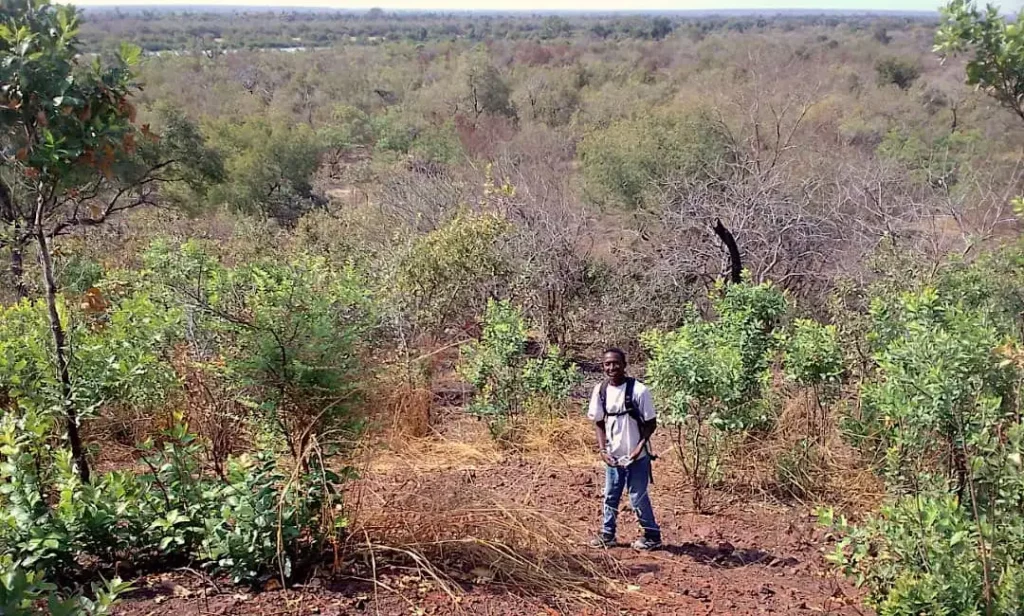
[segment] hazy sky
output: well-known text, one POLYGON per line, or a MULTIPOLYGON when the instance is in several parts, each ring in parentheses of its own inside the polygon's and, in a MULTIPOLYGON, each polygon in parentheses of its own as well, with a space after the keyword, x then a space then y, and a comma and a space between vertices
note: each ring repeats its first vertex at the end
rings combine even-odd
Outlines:
MULTIPOLYGON (((379 7, 386 9, 449 10, 586 10, 594 11, 632 10, 788 9, 898 10, 931 11, 936 9, 943 0, 632 0, 492 0, 488 3, 477 0, 300 0, 296 1, 280 0, 133 0, 126 1, 107 0, 71 0, 74 4, 82 6, 115 5, 125 6, 203 4, 208 5, 283 6, 324 7, 357 9, 379 7)), ((999 3, 1003 8, 1015 10, 1020 7, 1024 0, 1009 0, 999 3)))

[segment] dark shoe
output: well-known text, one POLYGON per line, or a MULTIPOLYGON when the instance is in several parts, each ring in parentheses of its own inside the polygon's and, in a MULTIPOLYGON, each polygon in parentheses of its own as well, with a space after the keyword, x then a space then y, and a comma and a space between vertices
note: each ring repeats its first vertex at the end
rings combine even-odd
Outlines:
POLYGON ((650 551, 659 549, 662 547, 662 543, 660 539, 652 539, 645 537, 641 537, 634 542, 631 547, 636 550, 643 551, 650 551))
POLYGON ((590 541, 590 546, 596 548, 603 548, 607 549, 615 546, 615 541, 613 537, 608 537, 604 535, 599 535, 590 541))

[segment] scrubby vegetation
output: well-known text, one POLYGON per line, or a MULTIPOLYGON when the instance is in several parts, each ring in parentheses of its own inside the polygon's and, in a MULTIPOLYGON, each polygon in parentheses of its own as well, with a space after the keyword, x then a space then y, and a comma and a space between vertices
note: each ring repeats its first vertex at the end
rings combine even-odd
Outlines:
MULTIPOLYGON (((577 422, 592 358, 612 343, 626 349, 651 390, 696 511, 713 512, 715 490, 746 482, 781 501, 816 504, 835 541, 829 558, 861 586, 878 614, 1018 614, 1024 601, 1021 386, 1024 381, 1024 246, 1021 242, 1024 59, 1019 24, 960 0, 947 5, 940 20, 827 16, 763 18, 453 16, 300 12, 269 15, 90 11, 84 24, 71 7, 11 0, 0 14, 0 322, 0 613, 103 614, 141 572, 186 566, 253 587, 289 586, 326 563, 341 568, 345 551, 390 540, 378 527, 354 537, 347 489, 358 477, 355 453, 384 449, 379 432, 415 420, 417 438, 442 428, 439 407, 454 406, 485 424, 501 453, 522 462, 538 429, 551 438, 592 429, 577 422), (840 484, 850 475, 876 477, 877 499, 855 503, 840 484), (767 472, 737 477, 744 462, 767 457, 767 472)), ((536 562, 565 573, 580 594, 597 571, 586 558, 552 558, 567 545, 563 530, 524 513, 490 510, 504 521, 456 558, 509 562, 511 582, 540 579, 536 562), (531 553, 514 551, 530 535, 531 553)), ((461 522, 445 528, 404 521, 392 554, 416 563, 487 532, 487 517, 460 501, 461 522)), ((550 572, 538 585, 558 592, 550 572)))

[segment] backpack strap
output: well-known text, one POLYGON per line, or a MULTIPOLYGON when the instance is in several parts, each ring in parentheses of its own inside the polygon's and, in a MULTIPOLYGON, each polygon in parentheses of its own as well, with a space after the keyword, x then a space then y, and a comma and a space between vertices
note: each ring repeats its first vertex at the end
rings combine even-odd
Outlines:
POLYGON ((639 408, 636 403, 634 395, 635 379, 628 376, 625 380, 625 388, 623 409, 617 413, 608 413, 607 408, 607 390, 609 383, 606 379, 601 383, 599 393, 600 408, 604 416, 611 416, 628 415, 635 423, 639 429, 646 423, 643 418, 639 408))

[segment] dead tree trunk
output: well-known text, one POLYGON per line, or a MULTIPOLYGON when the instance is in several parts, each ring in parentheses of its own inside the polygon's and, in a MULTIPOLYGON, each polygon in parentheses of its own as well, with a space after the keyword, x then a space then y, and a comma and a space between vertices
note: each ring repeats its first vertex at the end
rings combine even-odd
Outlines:
POLYGON ((740 252, 737 244, 733 236, 729 230, 724 227, 720 220, 717 220, 713 230, 726 246, 728 250, 730 258, 730 276, 731 282, 739 284, 742 280, 742 265, 740 252))
POLYGON ((72 398, 72 389, 69 368, 69 356, 66 332, 61 322, 57 306, 57 285, 54 277, 52 260, 42 220, 45 205, 40 195, 35 218, 35 234, 39 249, 39 256, 42 268, 44 287, 49 319, 55 350, 56 367, 60 383, 61 403, 65 417, 67 434, 73 457, 78 467, 79 474, 83 483, 90 483, 90 470, 79 432, 78 417, 72 398))

